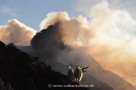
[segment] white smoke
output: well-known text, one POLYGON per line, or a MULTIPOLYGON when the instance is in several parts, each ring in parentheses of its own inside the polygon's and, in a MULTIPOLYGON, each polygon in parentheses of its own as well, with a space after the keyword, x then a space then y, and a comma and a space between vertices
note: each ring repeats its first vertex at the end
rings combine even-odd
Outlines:
POLYGON ((110 9, 109 6, 108 2, 105 0, 103 2, 93 6, 90 11, 91 11, 91 15, 94 17, 90 20, 89 21, 89 26, 95 31, 95 35, 93 38, 91 43, 90 44, 92 48, 91 49, 89 52, 97 59, 104 68, 112 71, 116 73, 133 84, 136 85, 136 75, 134 67, 135 67, 136 59, 136 21, 133 19, 131 14, 126 10, 120 10, 110 9))
POLYGON ((65 44, 69 45, 73 45, 87 47, 88 49, 88 53, 98 60, 102 66, 106 69, 114 72, 133 84, 136 84, 136 80, 135 75, 136 77, 134 66, 135 68, 136 58, 136 29, 135 31, 136 26, 136 22, 132 17, 130 13, 126 10, 117 10, 109 8, 109 4, 106 0, 102 0, 104 1, 93 6, 90 10, 91 15, 89 15, 93 18, 89 19, 81 16, 74 18, 69 17, 67 13, 65 12, 57 12, 49 13, 45 19, 41 22, 41 29, 47 28, 48 26, 56 23, 57 22, 61 22, 60 26, 62 35, 62 39, 65 44), (122 67, 119 66, 122 65, 122 67))
POLYGON ((87 45, 88 42, 89 44, 90 39, 93 35, 91 28, 88 27, 88 22, 86 18, 81 16, 75 17, 77 18, 72 18, 65 12, 52 12, 54 13, 50 13, 46 16, 48 17, 46 18, 42 21, 40 25, 41 27, 41 29, 46 29, 49 25, 53 25, 57 23, 58 21, 59 23, 59 28, 60 34, 62 38, 62 40, 65 44, 70 45, 78 45, 80 46, 87 45))
POLYGON ((15 19, 11 19, 13 20, 9 20, 7 25, 1 25, 0 28, 0 40, 7 44, 12 43, 16 44, 17 45, 24 45, 22 46, 30 45, 30 41, 33 36, 35 35, 36 31, 33 29, 27 26, 15 19))

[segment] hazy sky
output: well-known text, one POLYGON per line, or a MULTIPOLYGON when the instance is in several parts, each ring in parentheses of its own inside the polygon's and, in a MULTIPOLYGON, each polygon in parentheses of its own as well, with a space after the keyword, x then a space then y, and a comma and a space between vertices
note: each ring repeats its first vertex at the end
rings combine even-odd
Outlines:
POLYGON ((72 15, 74 14, 72 8, 71 8, 73 3, 75 3, 75 0, 0 0, 0 24, 6 24, 9 19, 15 18, 19 20, 27 25, 37 29, 39 29, 39 24, 44 18, 47 14, 47 13, 55 11, 66 11, 72 15))
MULTIPOLYGON (((47 13, 55 11, 64 11, 68 12, 71 17, 76 16, 80 14, 86 16, 91 13, 87 11, 93 6, 93 5, 101 2, 103 0, 0 0, 0 25, 3 24, 7 24, 7 22, 10 18, 11 19, 15 18, 29 26, 35 28, 37 30, 39 30, 39 23, 46 17, 47 13)), ((136 0, 107 0, 109 3, 111 8, 119 9, 123 9, 127 10, 131 13, 134 18, 136 14, 136 9, 135 4, 136 6, 136 0)))

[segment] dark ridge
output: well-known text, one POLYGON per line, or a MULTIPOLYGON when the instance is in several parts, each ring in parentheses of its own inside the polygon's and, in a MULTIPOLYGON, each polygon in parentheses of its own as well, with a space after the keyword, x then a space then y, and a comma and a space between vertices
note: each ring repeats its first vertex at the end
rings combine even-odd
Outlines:
MULTIPOLYGON (((65 87, 59 88, 49 88, 48 86, 49 84, 54 85, 66 85, 70 84, 75 85, 78 83, 69 81, 68 77, 60 73, 53 70, 52 69, 50 66, 45 65, 45 63, 41 62, 39 58, 38 57, 34 57, 30 56, 26 53, 21 51, 22 50, 17 49, 15 45, 14 44, 10 44, 6 46, 4 43, 0 42, 0 78, 0 90, 76 90, 76 88, 64 88, 65 87)), ((89 89, 85 88, 81 87, 83 88, 77 88, 79 90, 87 90, 89 89)), ((94 88, 93 90, 99 90, 94 88)))

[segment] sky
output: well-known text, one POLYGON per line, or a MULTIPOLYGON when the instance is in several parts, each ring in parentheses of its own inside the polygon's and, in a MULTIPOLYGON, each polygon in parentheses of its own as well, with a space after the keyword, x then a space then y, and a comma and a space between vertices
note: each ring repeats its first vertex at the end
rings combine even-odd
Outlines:
POLYGON ((66 11, 72 15, 73 15, 72 4, 76 2, 73 0, 28 0, 26 3, 26 0, 0 0, 0 24, 6 24, 9 19, 15 18, 19 20, 27 25, 32 27, 36 29, 39 29, 39 24, 44 18, 47 14, 47 13, 55 11, 66 11))
MULTIPOLYGON (((66 11, 70 16, 74 17, 80 14, 86 16, 90 15, 90 11, 89 13, 88 11, 93 5, 98 3, 102 1, 103 0, 27 0, 29 1, 23 0, 0 0, 0 24, 7 24, 7 22, 9 19, 13 19, 15 18, 29 26, 34 28, 35 29, 39 31, 40 27, 39 28, 39 23, 44 19, 49 12, 60 11, 66 11)), ((111 8, 124 9, 129 11, 132 15, 132 16, 136 18, 136 11, 135 13, 136 7, 135 8, 136 1, 134 0, 107 0, 109 3, 111 8)))

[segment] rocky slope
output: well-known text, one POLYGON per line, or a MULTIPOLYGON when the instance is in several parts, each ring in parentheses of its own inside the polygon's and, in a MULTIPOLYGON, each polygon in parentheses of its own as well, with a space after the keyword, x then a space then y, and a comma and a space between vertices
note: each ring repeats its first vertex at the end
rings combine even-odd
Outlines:
POLYGON ((63 40, 59 31, 60 30, 57 25, 56 23, 55 25, 51 25, 46 29, 44 29, 39 32, 32 38, 31 42, 31 46, 23 47, 17 47, 28 53, 31 55, 40 57, 42 61, 46 62, 48 64, 46 65, 51 65, 54 70, 61 72, 61 73, 66 74, 66 71, 67 65, 72 64, 75 66, 75 65, 84 66, 89 65, 88 72, 84 75, 86 75, 83 79, 83 83, 93 83, 93 84, 97 82, 98 80, 101 81, 101 83, 104 82, 103 84, 99 84, 99 81, 96 86, 105 86, 107 85, 102 85, 105 83, 107 84, 116 90, 136 90, 136 87, 131 84, 119 76, 110 71, 108 71, 102 68, 102 66, 93 58, 85 53, 87 51, 83 51, 85 50, 84 47, 70 46, 70 45, 65 43, 63 40), (96 78, 94 81, 94 83, 92 78, 96 78), (97 81, 95 81, 96 79, 97 79, 97 81))
MULTIPOLYGON (((67 76, 55 71, 51 69, 51 67, 46 65, 42 62, 40 60, 38 57, 35 57, 31 56, 24 52, 18 49, 12 44, 10 44, 6 46, 4 43, 0 42, 0 90, 57 90, 59 89, 57 88, 49 88, 48 84, 49 85, 67 85, 69 84, 74 85, 78 84, 76 82, 72 82, 68 80, 67 76)), ((99 84, 104 87, 96 87, 97 85, 93 88, 87 89, 89 88, 77 88, 79 90, 113 90, 111 87, 100 82, 99 83, 99 84)), ((60 86, 59 90, 75 90, 76 88, 68 88, 62 87, 60 86)), ((94 81, 97 81, 95 78, 94 81)))

